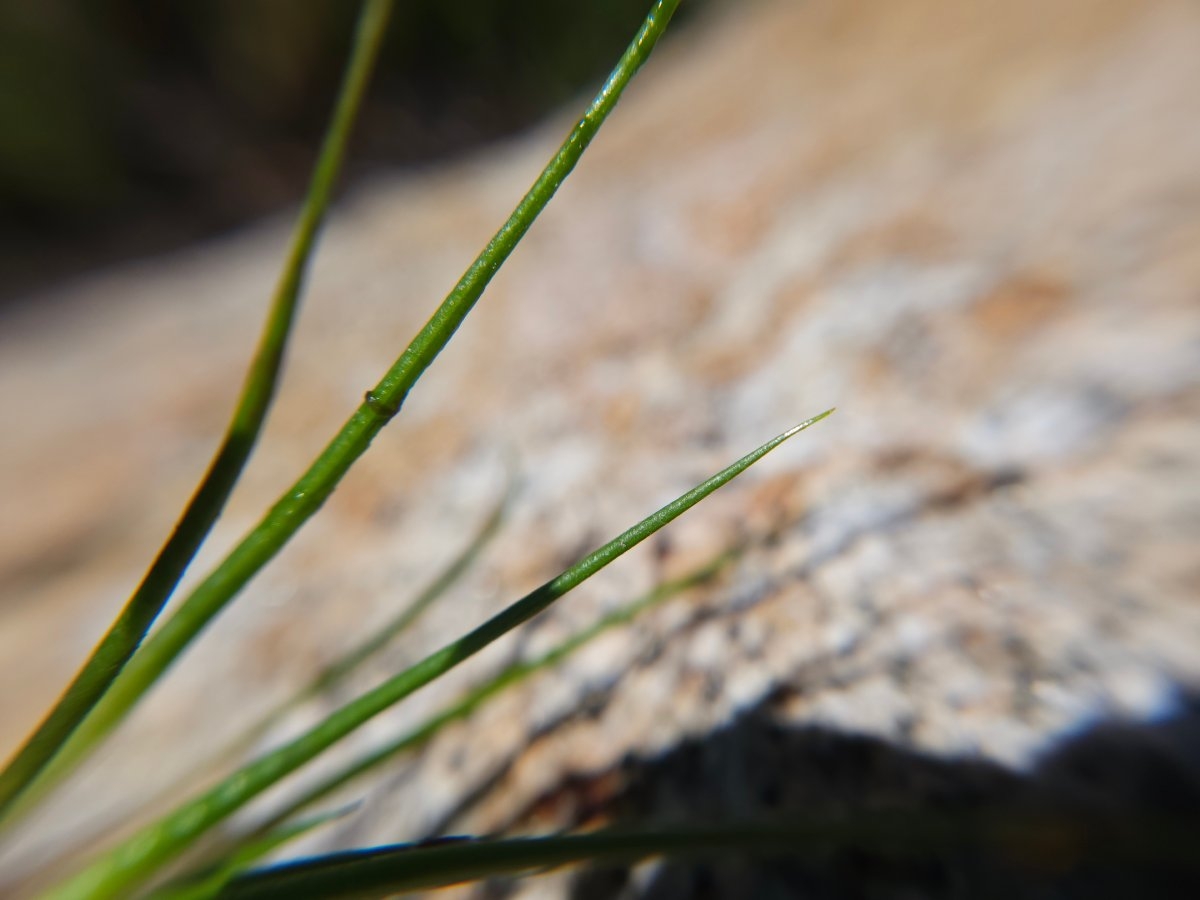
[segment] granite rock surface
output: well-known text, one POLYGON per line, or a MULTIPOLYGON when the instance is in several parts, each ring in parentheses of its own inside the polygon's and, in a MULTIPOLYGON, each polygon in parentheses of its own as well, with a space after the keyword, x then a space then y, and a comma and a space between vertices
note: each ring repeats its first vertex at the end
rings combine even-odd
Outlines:
MULTIPOLYGON (((395 610, 459 550, 500 493, 512 457, 522 483, 502 532, 464 581, 348 687, 288 720, 265 747, 497 610, 649 511, 792 423, 834 405, 840 410, 513 636, 355 734, 338 759, 388 738, 511 659, 537 653, 662 580, 684 574, 738 540, 749 549, 719 577, 589 646, 551 673, 507 694, 351 795, 368 797, 356 814, 304 843, 308 851, 506 827, 557 828, 572 814, 536 803, 570 779, 618 772, 623 757, 649 757, 718 728, 770 696, 779 721, 881 739, 908 752, 1024 767, 1064 736, 1108 716, 1162 716, 1200 676, 1200 40, 1200 8, 1186 0, 1024 0, 999 6, 935 0, 763 2, 717 5, 665 42, 571 179, 389 428, 320 514, 217 622, 97 759, 0 856, 0 867, 17 878, 44 865, 60 842, 108 833, 395 610)), ((105 272, 28 303, 0 329, 0 407, 9 423, 0 454, 0 748, 14 747, 103 632, 205 467, 237 389, 288 233, 281 220, 172 257, 105 272)), ((356 187, 327 227, 279 397, 259 453, 195 572, 205 572, 323 446, 511 208, 571 122, 568 117, 477 157, 356 187)), ((561 877, 527 884, 529 895, 561 896, 561 877)))

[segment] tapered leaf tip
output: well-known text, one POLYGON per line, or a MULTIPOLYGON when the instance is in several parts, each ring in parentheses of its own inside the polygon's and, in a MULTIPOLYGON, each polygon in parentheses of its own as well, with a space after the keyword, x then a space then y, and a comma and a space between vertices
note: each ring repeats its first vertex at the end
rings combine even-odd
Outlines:
POLYGON ((828 417, 836 411, 836 407, 833 407, 799 423, 781 435, 781 439, 789 438, 794 435, 816 423, 828 417))

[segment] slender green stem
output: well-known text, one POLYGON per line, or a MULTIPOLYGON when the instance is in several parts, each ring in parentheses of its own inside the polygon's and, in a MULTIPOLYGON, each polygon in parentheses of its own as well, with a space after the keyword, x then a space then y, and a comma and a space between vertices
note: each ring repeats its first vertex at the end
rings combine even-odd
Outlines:
POLYGON ((224 886, 235 876, 283 845, 331 821, 342 817, 353 811, 354 807, 347 807, 307 819, 273 831, 241 846, 217 864, 206 869, 173 881, 153 891, 146 900, 207 900, 218 895, 224 886))
POLYGON ((512 496, 513 486, 511 481, 503 496, 496 503, 471 541, 413 601, 361 644, 318 673, 311 683, 287 705, 288 711, 305 700, 318 696, 339 683, 411 626, 432 604, 455 584, 470 567, 485 547, 499 531, 508 504, 512 496))
POLYGON ((470 690, 449 706, 417 727, 361 757, 303 793, 250 831, 222 841, 205 855, 203 865, 212 867, 240 852, 241 847, 253 845, 286 824, 290 819, 331 794, 397 756, 420 748, 450 723, 465 719, 492 697, 557 664, 598 636, 633 619, 670 598, 713 577, 740 555, 741 549, 737 548, 722 553, 710 562, 679 578, 659 585, 640 598, 615 610, 535 659, 513 663, 482 684, 470 690))
POLYGON ((50 895, 60 900, 122 896, 182 852, 190 843, 253 798, 386 709, 442 675, 533 616, 752 465, 790 437, 829 415, 832 409, 791 428, 671 502, 462 637, 346 705, 306 733, 247 766, 208 791, 130 838, 50 895))
POLYGON ((375 436, 397 413, 414 384, 449 341, 498 270, 571 171, 662 33, 680 0, 657 0, 639 31, 597 96, 523 199, 407 348, 307 471, 224 560, 193 592, 169 620, 150 638, 61 751, 52 768, 63 772, 74 766, 115 727, 191 641, 326 501, 350 467, 366 450, 375 436))
POLYGON ((457 582, 499 530, 513 489, 511 483, 505 493, 496 503, 468 545, 407 605, 397 615, 360 644, 318 672, 308 684, 272 710, 227 748, 217 755, 219 760, 227 760, 243 754, 290 712, 305 702, 330 690, 355 671, 414 623, 422 613, 457 582))
POLYGON ((274 395, 305 272, 321 222, 328 207, 354 123, 385 33, 392 0, 369 0, 364 5, 349 62, 329 130, 324 141, 260 341, 227 433, 201 482, 171 534, 126 605, 49 714, 0 773, 0 818, 43 770, 122 671, 162 609, 221 512, 254 447, 274 395))
MULTIPOLYGON (((153 811, 168 808, 180 797, 188 795, 197 784, 211 783, 249 753, 258 741, 288 714, 304 702, 333 688, 413 623, 428 607, 453 586, 498 532, 516 484, 511 478, 504 493, 496 502, 470 542, 422 591, 389 622, 362 643, 319 672, 305 687, 286 699, 213 755, 209 760, 147 801, 129 818, 134 821, 152 821, 153 811)), ((78 847, 64 847, 59 857, 49 860, 43 870, 49 872, 59 871, 70 856, 78 856, 78 847)), ((230 845, 226 841, 216 852, 227 853, 230 845)), ((259 828, 255 836, 261 836, 268 829, 259 828)), ((216 853, 208 852, 204 858, 211 859, 216 853)))
POLYGON ((659 585, 640 598, 615 610, 538 657, 510 665, 482 684, 468 691, 455 702, 411 731, 363 756, 313 787, 258 826, 250 837, 257 837, 273 830, 303 810, 398 755, 418 748, 430 740, 447 725, 466 718, 494 696, 561 662, 571 654, 607 631, 630 622, 637 616, 686 590, 708 581, 740 554, 735 550, 723 553, 705 565, 679 578, 659 585))
POLYGON ((218 896, 223 900, 307 900, 377 897, 401 892, 437 888, 507 873, 515 874, 580 862, 632 862, 659 855, 710 859, 717 853, 734 853, 779 859, 820 861, 832 847, 861 848, 899 858, 965 848, 996 855, 1009 866, 1022 862, 1038 872, 1049 865, 1067 867, 1084 860, 1126 861, 1191 871, 1194 867, 1194 824, 1181 817, 1132 817, 1121 820, 1031 812, 959 813, 920 809, 875 810, 727 824, 612 830, 556 837, 479 840, 463 839, 345 852, 254 871, 236 878, 218 896))

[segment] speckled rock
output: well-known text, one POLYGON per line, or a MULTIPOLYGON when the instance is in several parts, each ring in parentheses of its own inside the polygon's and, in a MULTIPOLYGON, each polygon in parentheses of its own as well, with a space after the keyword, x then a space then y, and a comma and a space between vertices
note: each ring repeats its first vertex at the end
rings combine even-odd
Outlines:
MULTIPOLYGON (((661 580, 684 572, 741 538, 752 547, 723 578, 653 612, 439 736, 424 753, 385 772, 358 813, 304 842, 305 851, 409 839, 437 828, 482 832, 508 825, 559 784, 707 733, 771 695, 783 721, 878 737, 909 751, 1022 765, 1057 738, 1105 715, 1154 716, 1171 707, 1175 686, 1200 684, 1200 98, 1200 8, 1186 0, 1023 0, 1005 5, 764 0, 715 8, 665 43, 554 203, 390 427, 315 520, 214 625, 93 764, 0 854, 0 868, 16 877, 42 866, 56 843, 104 834, 382 620, 459 549, 504 485, 506 458, 515 454, 524 482, 504 531, 465 581, 340 696, 295 716, 272 742, 545 580, 578 555, 776 432, 831 405, 840 410, 535 622, 352 736, 341 756, 395 734, 517 654, 536 652, 661 580)), ((0 407, 9 425, 0 452, 0 747, 15 747, 114 615, 204 467, 234 396, 288 233, 277 221, 193 251, 96 275, 27 305, 0 329, 0 407)), ((535 175, 569 122, 566 118, 491 152, 420 174, 380 178, 349 193, 327 229, 280 395, 259 454, 195 571, 202 574, 306 464, 410 337, 535 175)), ((530 897, 564 890, 555 878, 529 884, 530 897)), ((550 812, 531 821, 543 829, 567 820, 550 812)))

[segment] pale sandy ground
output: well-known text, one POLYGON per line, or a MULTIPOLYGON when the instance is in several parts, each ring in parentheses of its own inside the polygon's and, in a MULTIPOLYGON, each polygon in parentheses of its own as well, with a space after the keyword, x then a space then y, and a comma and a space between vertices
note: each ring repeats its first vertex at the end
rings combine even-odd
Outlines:
MULTIPOLYGON (((306 843, 307 851, 420 836, 481 783, 495 784, 449 828, 479 832, 507 822, 571 774, 604 772, 627 753, 656 751, 713 728, 775 688, 792 687, 786 720, 884 737, 899 747, 1024 765, 1051 740, 1106 715, 1154 716, 1170 708, 1175 687, 1200 683, 1200 6, 1185 0, 1066 0, 1001 4, 763 0, 716 9, 667 43, 458 337, 325 510, 212 628, 96 763, 0 855, 9 878, 39 866, 53 843, 107 829, 389 613, 456 551, 503 485, 505 454, 516 452, 525 483, 504 533, 463 585, 355 684, 363 688, 544 580, 577 555, 791 423, 835 404, 841 410, 671 528, 667 545, 637 551, 558 606, 520 640, 503 643, 347 742, 362 748, 398 731, 516 652, 535 652, 655 582, 706 559, 738 535, 780 529, 723 580, 651 615, 446 733, 419 759, 390 770, 356 816, 306 843), (564 715, 596 690, 604 699, 588 718, 564 715)), ((13 747, 66 681, 118 607, 203 468, 228 413, 287 236, 277 221, 184 254, 111 271, 31 302, 0 329, 0 511, 0 747, 13 747)), ((570 121, 566 119, 469 161, 360 186, 340 205, 321 250, 280 398, 259 454, 196 571, 203 572, 305 465, 397 353, 527 185, 570 121)), ((557 896, 559 878, 530 889, 557 896)))

